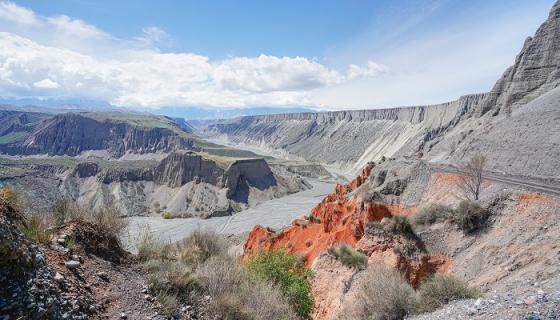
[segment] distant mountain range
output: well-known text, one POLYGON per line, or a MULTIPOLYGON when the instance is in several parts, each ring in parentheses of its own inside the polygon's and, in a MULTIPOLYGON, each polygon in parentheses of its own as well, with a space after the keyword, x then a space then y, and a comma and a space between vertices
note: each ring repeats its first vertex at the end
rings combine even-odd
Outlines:
POLYGON ((72 110, 87 111, 114 111, 137 112, 143 112, 190 120, 224 119, 245 116, 290 113, 316 112, 316 110, 306 107, 295 106, 275 107, 258 107, 236 108, 212 108, 194 107, 190 106, 186 107, 163 107, 158 109, 148 108, 134 108, 116 107, 101 101, 79 100, 65 100, 53 99, 49 100, 33 99, 12 99, 0 98, 0 106, 2 110, 17 110, 31 112, 56 113, 67 112, 72 110))

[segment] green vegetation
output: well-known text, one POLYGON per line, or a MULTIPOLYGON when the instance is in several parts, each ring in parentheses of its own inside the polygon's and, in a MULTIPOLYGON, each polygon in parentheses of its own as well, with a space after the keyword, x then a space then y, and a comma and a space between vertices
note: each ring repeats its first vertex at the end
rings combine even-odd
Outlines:
POLYGON ((344 306, 343 315, 343 319, 354 319, 395 320, 402 319, 410 312, 414 293, 413 289, 399 272, 388 268, 384 265, 376 264, 369 266, 363 278, 358 285, 358 293, 355 300, 351 305, 344 306))
POLYGON ((420 285, 417 291, 417 297, 414 303, 414 310, 416 313, 429 312, 441 307, 446 304, 452 301, 462 299, 472 299, 482 297, 482 293, 478 289, 469 287, 462 281, 450 275, 439 274, 435 274, 420 285))
POLYGON ((269 251, 263 250, 256 255, 250 258, 247 264, 248 270, 262 279, 267 280, 281 287, 289 302, 294 308, 297 314, 304 319, 310 318, 313 305, 313 299, 311 293, 311 289, 310 280, 313 275, 310 269, 305 266, 294 254, 287 253, 280 251, 269 251))
POLYGON ((10 144, 16 142, 25 140, 28 134, 27 132, 12 132, 5 135, 1 136, 0 137, 0 145, 10 144))
POLYGON ((257 277, 241 265, 237 263, 229 256, 215 256, 210 258, 198 268, 196 272, 207 292, 213 298, 209 311, 220 319, 239 320, 261 319, 265 320, 276 319, 289 320, 298 318, 280 287, 263 278, 257 277))
POLYGON ((212 232, 197 230, 188 237, 175 244, 163 243, 157 239, 146 229, 138 245, 138 257, 142 263, 144 270, 148 273, 150 290, 155 294, 162 306, 162 312, 170 316, 176 316, 179 305, 185 303, 196 303, 207 295, 211 297, 209 311, 215 318, 224 319, 257 319, 261 320, 280 319, 293 319, 297 318, 280 287, 271 283, 267 280, 256 276, 228 255, 226 246, 219 236, 212 232))
POLYGON ((335 247, 331 247, 328 249, 328 253, 334 256, 337 260, 341 261, 345 265, 353 268, 362 269, 366 269, 368 261, 367 257, 363 254, 354 249, 354 248, 347 244, 342 244, 335 247))
POLYGON ((125 122, 131 125, 140 127, 151 128, 163 128, 168 129, 184 137, 191 137, 192 135, 179 128, 173 121, 163 116, 148 114, 136 113, 114 112, 89 112, 85 113, 80 113, 80 115, 102 122, 110 121, 125 122))
POLYGON ((165 212, 161 212, 163 213, 161 214, 164 219, 170 219, 175 218, 175 214, 169 211, 163 211, 165 212))
POLYGON ((368 267, 363 276, 358 283, 358 292, 355 299, 343 308, 343 319, 377 319, 381 320, 390 319, 403 319, 407 314, 430 312, 454 300, 479 298, 483 295, 478 289, 469 287, 465 283, 450 275, 436 274, 424 281, 415 293, 413 288, 399 272, 379 264, 375 264, 368 267))

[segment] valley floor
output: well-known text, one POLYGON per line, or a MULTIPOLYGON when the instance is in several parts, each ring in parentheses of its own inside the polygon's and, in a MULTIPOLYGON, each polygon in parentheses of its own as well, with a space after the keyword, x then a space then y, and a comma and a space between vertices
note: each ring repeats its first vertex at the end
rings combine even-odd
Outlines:
POLYGON ((130 217, 128 231, 123 240, 126 249, 135 252, 138 240, 144 232, 149 232, 164 241, 177 241, 182 239, 198 228, 212 230, 225 235, 235 234, 236 235, 248 232, 257 224, 263 225, 275 229, 280 229, 289 225, 293 220, 306 214, 329 193, 334 189, 334 183, 308 179, 314 188, 284 197, 268 201, 238 213, 232 216, 211 218, 209 219, 187 218, 165 219, 161 217, 130 217))

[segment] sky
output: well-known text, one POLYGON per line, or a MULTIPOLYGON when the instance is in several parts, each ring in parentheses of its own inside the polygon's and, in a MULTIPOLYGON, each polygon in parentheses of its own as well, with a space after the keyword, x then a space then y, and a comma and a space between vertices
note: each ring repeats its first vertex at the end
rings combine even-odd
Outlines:
POLYGON ((387 0, 261 1, 257 0, 153 1, 60 0, 52 1, 0 1, 0 99, 59 101, 85 101, 123 107, 145 109, 192 107, 215 109, 259 107, 308 107, 323 110, 359 109, 431 104, 453 100, 465 94, 488 91, 508 66, 512 64, 525 39, 533 34, 547 16, 554 0, 387 0))

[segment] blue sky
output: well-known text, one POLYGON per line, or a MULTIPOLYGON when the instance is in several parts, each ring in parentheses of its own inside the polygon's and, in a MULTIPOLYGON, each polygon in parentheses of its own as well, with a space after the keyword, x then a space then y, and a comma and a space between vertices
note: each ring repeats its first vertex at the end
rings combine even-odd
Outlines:
POLYGON ((435 103, 454 99, 464 94, 489 90, 494 82, 513 61, 527 36, 532 35, 548 14, 553 0, 483 0, 301 1, 128 1, 59 0, 55 1, 0 1, 0 45, 7 49, 0 53, 0 98, 75 99, 104 101, 119 106, 147 108, 193 106, 212 108, 263 106, 307 106, 323 109, 369 108, 435 103))

